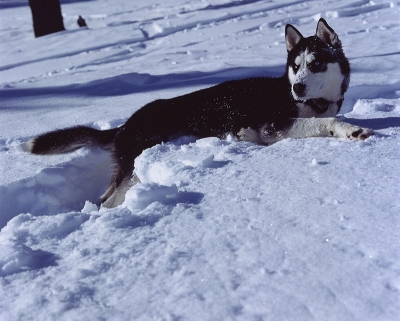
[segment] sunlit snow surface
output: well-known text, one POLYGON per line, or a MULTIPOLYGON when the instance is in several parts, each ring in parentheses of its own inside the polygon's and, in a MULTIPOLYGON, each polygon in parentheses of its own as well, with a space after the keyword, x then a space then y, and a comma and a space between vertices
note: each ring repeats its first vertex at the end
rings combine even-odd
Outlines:
POLYGON ((400 320, 400 66, 400 1, 256 1, 202 0, 147 1, 109 0, 87 1, 61 1, 66 31, 37 39, 33 35, 30 9, 25 1, 0 0, 0 231, 0 320, 7 320, 396 320, 400 320), (21 144, 41 132, 79 124, 105 129, 119 126, 136 110, 152 100, 176 96, 230 79, 254 76, 277 76, 283 73, 286 60, 284 25, 290 22, 306 36, 313 35, 319 17, 325 18, 338 34, 352 66, 352 78, 340 118, 353 124, 375 129, 376 135, 364 141, 356 142, 330 138, 290 139, 265 147, 236 141, 232 136, 225 140, 184 138, 145 150, 136 160, 135 167, 142 182, 129 190, 124 203, 116 209, 99 209, 94 205, 109 183, 109 155, 105 151, 82 149, 70 154, 47 157, 29 155, 22 150, 21 144), (79 29, 76 23, 79 14, 85 18, 90 29, 79 29))

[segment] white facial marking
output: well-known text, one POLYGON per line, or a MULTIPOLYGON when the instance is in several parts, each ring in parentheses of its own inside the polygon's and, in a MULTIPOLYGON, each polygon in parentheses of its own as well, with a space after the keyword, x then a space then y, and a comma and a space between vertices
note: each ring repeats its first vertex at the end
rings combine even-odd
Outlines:
POLYGON ((313 53, 309 53, 311 54, 306 54, 306 62, 309 63, 311 63, 314 59, 315 61, 315 57, 313 53))
POLYGON ((304 53, 302 53, 302 54, 296 57, 295 61, 296 65, 300 65, 304 59, 303 58, 304 53))

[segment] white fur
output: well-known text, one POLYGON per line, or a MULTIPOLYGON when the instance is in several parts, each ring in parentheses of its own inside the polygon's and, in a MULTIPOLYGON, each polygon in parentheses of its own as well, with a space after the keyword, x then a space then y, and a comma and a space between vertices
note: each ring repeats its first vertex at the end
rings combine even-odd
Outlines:
POLYGON ((34 144, 34 139, 32 139, 27 142, 23 143, 21 146, 23 151, 27 152, 31 152, 33 150, 34 144))
POLYGON ((268 135, 264 127, 259 131, 249 128, 246 129, 242 128, 238 134, 240 140, 252 142, 259 144, 263 144, 267 145, 286 138, 293 138, 297 139, 301 138, 318 137, 330 137, 345 138, 353 140, 364 140, 375 133, 370 129, 362 128, 346 123, 332 117, 328 118, 300 118, 296 119, 291 127, 285 130, 273 132, 274 133, 268 135))

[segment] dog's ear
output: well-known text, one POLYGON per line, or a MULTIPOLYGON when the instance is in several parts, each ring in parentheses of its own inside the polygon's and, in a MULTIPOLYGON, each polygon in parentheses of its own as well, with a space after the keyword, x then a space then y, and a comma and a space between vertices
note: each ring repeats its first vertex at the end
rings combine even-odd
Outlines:
POLYGON ((302 35, 296 28, 289 24, 287 24, 285 30, 285 36, 287 48, 288 53, 289 52, 300 42, 303 37, 302 35))
POLYGON ((317 37, 321 40, 329 45, 334 46, 332 47, 340 46, 341 44, 337 34, 334 31, 327 23, 324 18, 320 18, 320 19, 317 25, 316 33, 316 37, 317 37))

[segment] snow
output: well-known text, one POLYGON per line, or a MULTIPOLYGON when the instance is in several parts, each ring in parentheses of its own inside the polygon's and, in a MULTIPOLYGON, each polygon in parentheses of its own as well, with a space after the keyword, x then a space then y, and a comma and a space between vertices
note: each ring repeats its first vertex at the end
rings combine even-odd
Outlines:
POLYGON ((244 1, 220 0, 128 1, 124 0, 60 1, 67 31, 34 39, 30 11, 26 1, 1 0, 0 5, 0 165, 0 320, 391 320, 400 320, 400 200, 400 147, 400 75, 399 60, 400 2, 351 0, 327 1, 244 1), (109 155, 105 151, 84 149, 68 154, 45 157, 26 154, 21 145, 39 133, 78 124, 104 129, 120 126, 136 109, 155 99, 172 97, 234 78, 281 75, 285 64, 284 25, 290 22, 306 36, 313 34, 319 17, 324 17, 339 35, 352 67, 352 77, 340 119, 375 130, 375 136, 359 142, 330 138, 288 139, 267 147, 236 141, 233 136, 226 139, 185 137, 158 145, 144 151, 135 161, 136 172, 142 182, 129 190, 122 205, 113 209, 98 208, 95 204, 109 182, 109 155), (79 14, 85 18, 90 29, 79 29, 76 23, 79 14))

